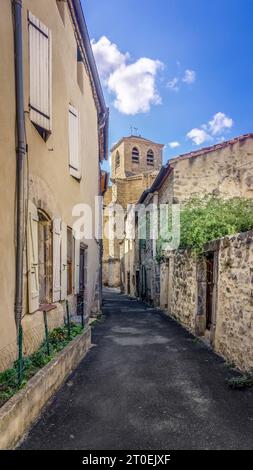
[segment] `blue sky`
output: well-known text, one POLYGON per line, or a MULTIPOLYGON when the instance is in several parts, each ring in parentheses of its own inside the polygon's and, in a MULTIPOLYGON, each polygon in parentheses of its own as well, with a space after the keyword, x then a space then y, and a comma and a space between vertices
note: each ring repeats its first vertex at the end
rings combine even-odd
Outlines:
POLYGON ((141 135, 166 145, 164 153, 164 162, 176 155, 203 147, 234 136, 253 131, 253 0, 126 0, 82 0, 89 31, 102 81, 107 103, 110 107, 110 145, 123 136, 130 134, 130 126, 136 127, 141 135), (172 149, 170 143, 175 143, 172 149))

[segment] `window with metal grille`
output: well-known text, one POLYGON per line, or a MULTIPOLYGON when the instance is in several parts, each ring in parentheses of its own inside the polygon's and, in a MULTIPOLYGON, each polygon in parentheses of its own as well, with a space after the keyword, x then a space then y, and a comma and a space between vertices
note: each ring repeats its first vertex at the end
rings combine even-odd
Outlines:
POLYGON ((138 151, 137 147, 134 147, 132 150, 132 162, 137 163, 139 163, 139 149, 138 151))
POLYGON ((154 153, 152 149, 150 149, 149 151, 148 149, 147 156, 147 165, 153 166, 154 164, 154 153))

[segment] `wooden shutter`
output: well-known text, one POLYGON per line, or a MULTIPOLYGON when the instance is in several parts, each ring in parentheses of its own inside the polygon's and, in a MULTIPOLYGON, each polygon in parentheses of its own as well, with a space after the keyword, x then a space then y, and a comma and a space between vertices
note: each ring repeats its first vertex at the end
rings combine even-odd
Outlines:
POLYGON ((61 219, 56 217, 53 221, 53 302, 57 302, 60 300, 61 296, 61 219))
POLYGON ((42 23, 30 12, 28 13, 29 31, 29 50, 30 72, 30 120, 41 128, 47 131, 52 131, 52 39, 50 30, 42 23))
POLYGON ((77 240, 75 237, 75 264, 74 281, 75 281, 74 290, 75 294, 79 294, 80 287, 79 285, 80 267, 80 240, 77 240))
POLYGON ((65 300, 67 296, 67 228, 66 224, 62 223, 61 230, 61 300, 65 300))
POLYGON ((27 251, 28 273, 28 286, 29 308, 29 312, 33 313, 38 310, 39 306, 39 283, 38 260, 38 214, 36 206, 30 201, 28 203, 28 216, 27 239, 27 251))
POLYGON ((73 106, 69 105, 69 168, 70 174, 76 178, 80 179, 81 175, 80 163, 79 146, 79 114, 77 110, 73 106))

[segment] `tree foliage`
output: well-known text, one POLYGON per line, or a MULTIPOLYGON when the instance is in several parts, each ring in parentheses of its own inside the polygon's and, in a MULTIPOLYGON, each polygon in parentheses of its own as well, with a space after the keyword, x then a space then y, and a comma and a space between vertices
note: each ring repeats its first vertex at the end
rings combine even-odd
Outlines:
POLYGON ((199 251, 205 243, 225 236, 247 231, 253 229, 253 200, 238 197, 226 200, 214 196, 206 198, 195 198, 188 201, 181 210, 181 239, 180 248, 191 248, 199 251))

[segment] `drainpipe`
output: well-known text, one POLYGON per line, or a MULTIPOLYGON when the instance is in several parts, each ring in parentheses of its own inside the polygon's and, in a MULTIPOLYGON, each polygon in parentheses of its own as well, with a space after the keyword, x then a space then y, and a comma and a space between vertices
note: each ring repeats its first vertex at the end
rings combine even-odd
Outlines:
POLYGON ((21 322, 23 310, 23 255, 25 234, 24 213, 24 161, 26 152, 25 135, 24 106, 24 93, 23 72, 22 17, 22 0, 13 0, 14 20, 14 33, 15 55, 15 73, 16 95, 16 124, 17 128, 16 171, 16 192, 17 196, 16 203, 16 273, 15 296, 15 318, 19 335, 21 328, 21 322))

